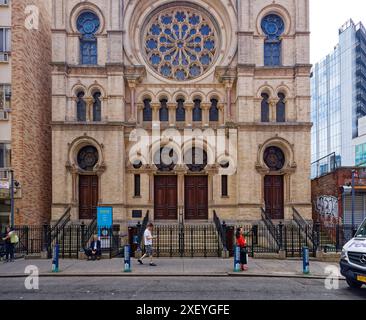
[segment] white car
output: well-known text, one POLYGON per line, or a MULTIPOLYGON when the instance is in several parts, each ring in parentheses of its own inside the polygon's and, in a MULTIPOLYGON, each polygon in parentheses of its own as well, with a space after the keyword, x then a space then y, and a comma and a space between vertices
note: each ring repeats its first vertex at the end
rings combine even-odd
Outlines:
POLYGON ((364 285, 366 285, 366 219, 361 225, 356 234, 354 238, 347 243, 344 247, 342 251, 341 259, 340 263, 341 269, 341 274, 346 278, 348 285, 352 288, 360 288, 364 285))

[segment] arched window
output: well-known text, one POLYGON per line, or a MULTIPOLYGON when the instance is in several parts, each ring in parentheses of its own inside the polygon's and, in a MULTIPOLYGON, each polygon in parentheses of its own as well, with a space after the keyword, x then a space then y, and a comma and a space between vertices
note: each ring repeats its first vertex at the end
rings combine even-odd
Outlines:
POLYGON ((95 92, 93 96, 94 100, 93 105, 93 121, 96 122, 100 122, 102 117, 102 110, 101 101, 100 96, 101 98, 101 94, 98 90, 98 92, 95 92))
POLYGON ((286 113, 285 94, 281 93, 278 94, 279 100, 276 106, 276 121, 279 122, 285 122, 286 120, 286 113))
POLYGON ((81 64, 86 65, 95 65, 98 63, 97 58, 97 40, 95 35, 98 30, 100 26, 100 21, 98 17, 94 12, 87 11, 80 14, 77 20, 77 30, 81 33, 80 40, 80 60, 81 64))
POLYGON ((266 36, 264 47, 264 66, 281 66, 281 58, 282 46, 281 35, 285 32, 285 27, 283 19, 279 16, 275 14, 269 14, 262 19, 261 25, 262 29, 266 36))
POLYGON ((198 122, 202 121, 202 113, 201 104, 201 100, 197 99, 195 99, 194 102, 194 106, 192 114, 192 118, 194 122, 198 122))
POLYGON ((269 95, 266 93, 262 93, 262 95, 261 95, 263 99, 261 103, 261 122, 269 122, 269 95))
POLYGON ((79 152, 77 156, 77 161, 79 166, 82 170, 89 171, 93 171, 95 167, 99 160, 99 157, 97 149, 93 146, 87 146, 82 148, 79 152))
POLYGON ((211 101, 211 105, 209 113, 209 121, 211 122, 215 122, 219 121, 219 117, 218 100, 216 99, 212 99, 211 101))
POLYGON ((149 99, 145 99, 144 102, 143 117, 143 121, 147 122, 151 122, 152 120, 152 115, 151 100, 149 99))
POLYGON ((159 119, 162 123, 163 122, 169 121, 169 110, 167 104, 167 100, 165 99, 160 100, 161 104, 159 112, 159 119))
POLYGON ((182 99, 178 99, 180 100, 177 100, 176 118, 176 121, 179 122, 184 122, 185 120, 185 115, 184 102, 186 102, 182 99))
POLYGON ((85 93, 82 91, 77 94, 77 121, 81 122, 85 122, 86 120, 86 113, 87 113, 86 103, 84 99, 85 93))
POLYGON ((272 171, 278 171, 282 169, 285 165, 286 158, 284 153, 280 148, 275 146, 271 146, 266 149, 264 153, 264 161, 268 168, 272 171))

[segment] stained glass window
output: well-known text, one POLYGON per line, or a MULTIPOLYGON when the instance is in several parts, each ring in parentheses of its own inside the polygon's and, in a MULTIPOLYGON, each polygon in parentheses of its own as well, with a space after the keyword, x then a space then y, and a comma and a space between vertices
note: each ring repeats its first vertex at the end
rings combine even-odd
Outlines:
POLYGON ((167 106, 167 101, 168 100, 164 99, 162 100, 161 101, 161 106, 159 112, 159 120, 163 122, 169 121, 169 110, 167 106))
POLYGON ((180 81, 188 80, 196 78, 202 75, 213 63, 217 50, 218 41, 215 28, 212 22, 206 15, 191 8, 178 7, 180 8, 169 8, 161 11, 152 18, 146 29, 143 45, 148 62, 156 71, 164 77, 180 81))
POLYGON ((194 107, 192 113, 192 117, 194 122, 198 122, 202 121, 202 116, 201 101, 198 99, 197 98, 194 102, 194 107))
POLYGON ((264 47, 264 62, 265 66, 281 66, 281 54, 282 48, 281 36, 285 30, 285 25, 283 19, 279 16, 275 14, 269 14, 262 19, 261 25, 262 29, 266 36, 264 47))
POLYGON ((86 120, 86 103, 84 99, 84 92, 79 92, 77 96, 77 121, 81 122, 85 122, 86 120))
POLYGON ((93 96, 94 100, 93 107, 93 121, 96 122, 100 122, 102 117, 101 98, 100 100, 101 94, 100 92, 96 92, 93 96))
POLYGON ((176 121, 179 122, 184 122, 185 120, 185 116, 184 101, 183 99, 179 99, 177 102, 176 117, 176 121))
POLYGON ((261 95, 263 99, 261 103, 261 122, 269 122, 270 118, 269 120, 269 95, 266 93, 262 93, 262 95, 261 95))
POLYGON ((80 44, 81 64, 90 65, 97 65, 97 40, 95 35, 98 30, 100 26, 100 21, 96 14, 92 12, 88 11, 80 14, 77 20, 77 30, 81 33, 80 40, 80 44))
POLYGON ((96 148, 92 146, 87 146, 83 148, 82 148, 78 154, 77 160, 80 168, 86 171, 92 171, 99 160, 99 157, 98 152, 96 148))
POLYGON ((276 106, 276 121, 279 122, 285 122, 286 120, 286 109, 285 100, 285 96, 282 92, 278 94, 279 100, 276 106))
POLYGON ((209 113, 209 121, 211 122, 215 122, 219 121, 219 113, 218 104, 218 100, 214 99, 211 100, 211 105, 209 113))
POLYGON ((285 163, 285 156, 283 152, 280 148, 273 146, 271 146, 266 149, 264 153, 264 161, 265 163, 271 171, 276 171, 280 170, 284 167, 285 163))
POLYGON ((152 115, 151 100, 147 99, 145 99, 144 102, 143 117, 143 121, 147 122, 151 122, 152 120, 152 115))

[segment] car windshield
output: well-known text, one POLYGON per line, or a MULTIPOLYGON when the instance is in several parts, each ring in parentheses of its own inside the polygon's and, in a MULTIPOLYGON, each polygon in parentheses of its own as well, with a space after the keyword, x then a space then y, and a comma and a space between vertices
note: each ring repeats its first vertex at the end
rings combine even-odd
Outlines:
POLYGON ((366 220, 365 220, 358 230, 355 236, 357 238, 366 238, 366 220))

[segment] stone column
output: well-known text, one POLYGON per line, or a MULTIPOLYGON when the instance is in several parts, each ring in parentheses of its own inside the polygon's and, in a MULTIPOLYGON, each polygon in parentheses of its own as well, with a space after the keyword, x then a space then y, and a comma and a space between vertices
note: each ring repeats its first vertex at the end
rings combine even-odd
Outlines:
POLYGON ((269 109, 270 118, 270 122, 276 122, 276 110, 277 100, 275 99, 270 99, 269 101, 269 105, 270 111, 269 109))
POLYGON ((220 126, 224 125, 225 121, 225 107, 224 103, 219 103, 218 107, 219 111, 219 124, 220 126))
POLYGON ((193 113, 192 111, 194 107, 194 104, 190 102, 188 102, 184 104, 184 106, 186 114, 186 119, 185 123, 187 127, 192 127, 193 123, 193 113))
POLYGON ((138 103, 140 104, 137 104, 137 111, 138 109, 136 119, 137 124, 139 127, 143 126, 143 111, 144 105, 142 103, 138 103))
POLYGON ((170 102, 169 104, 168 102, 169 116, 169 126, 171 127, 175 127, 176 121, 176 110, 177 106, 176 103, 174 103, 170 102))
POLYGON ((159 117, 160 103, 153 103, 151 104, 152 112, 152 121, 155 122, 159 122, 160 118, 159 117))
POLYGON ((202 126, 205 127, 209 127, 209 111, 211 107, 211 104, 209 103, 202 103, 201 107, 202 109, 202 126))
POLYGON ((134 123, 137 121, 137 117, 136 101, 135 102, 136 96, 136 85, 135 81, 129 81, 130 95, 130 104, 131 112, 129 120, 129 122, 134 123))
POLYGON ((224 82, 226 91, 227 107, 227 116, 226 114, 227 119, 225 119, 229 122, 231 122, 233 120, 232 117, 232 81, 228 80, 225 80, 224 82))
POLYGON ((86 118, 87 122, 89 122, 93 121, 93 107, 94 99, 91 97, 89 97, 85 99, 86 105, 86 118))

